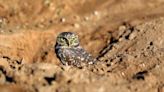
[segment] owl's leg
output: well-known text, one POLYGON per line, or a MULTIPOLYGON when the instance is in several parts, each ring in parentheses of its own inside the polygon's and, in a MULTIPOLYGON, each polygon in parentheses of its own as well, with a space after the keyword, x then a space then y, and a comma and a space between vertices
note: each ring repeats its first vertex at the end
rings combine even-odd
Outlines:
POLYGON ((65 62, 65 65, 68 66, 69 66, 68 62, 65 62))
POLYGON ((68 61, 67 63, 65 58, 64 58, 62 59, 61 60, 62 64, 66 66, 69 66, 70 65, 68 61), (63 59, 64 59, 64 60, 63 61, 63 59))
POLYGON ((61 63, 64 65, 68 65, 67 61, 66 63, 65 60, 60 59, 61 63))

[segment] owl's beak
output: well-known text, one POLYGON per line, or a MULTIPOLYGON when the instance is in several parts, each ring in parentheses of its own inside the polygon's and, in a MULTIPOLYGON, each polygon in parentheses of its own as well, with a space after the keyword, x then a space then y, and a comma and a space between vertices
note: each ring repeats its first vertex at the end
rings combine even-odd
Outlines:
POLYGON ((71 45, 70 40, 68 43, 69 48, 71 45))
POLYGON ((67 40, 66 42, 68 46, 70 46, 70 42, 67 40))

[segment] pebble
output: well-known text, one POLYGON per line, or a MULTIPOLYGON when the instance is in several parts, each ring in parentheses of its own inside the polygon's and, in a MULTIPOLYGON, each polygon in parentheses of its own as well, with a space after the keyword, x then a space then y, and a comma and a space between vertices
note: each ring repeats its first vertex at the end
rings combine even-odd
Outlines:
POLYGON ((76 28, 79 28, 81 26, 77 23, 76 23, 72 25, 76 28))
POLYGON ((125 73, 123 72, 120 73, 122 74, 120 75, 125 76, 125 73))
POLYGON ((65 18, 61 18, 60 21, 61 22, 63 23, 67 20, 65 18))
POLYGON ((0 23, 4 22, 3 21, 2 17, 1 19, 0 17, 0 23))
POLYGON ((36 27, 43 28, 45 27, 44 24, 40 23, 36 25, 38 26, 36 27))
POLYGON ((120 42, 125 40, 125 38, 119 38, 118 41, 120 42))
POLYGON ((50 5, 51 1, 49 0, 44 0, 44 4, 48 6, 50 5))
POLYGON ((136 30, 135 32, 132 32, 129 37, 129 41, 130 40, 134 39, 137 35, 137 34, 136 30))
POLYGON ((126 26, 123 25, 118 28, 119 31, 123 31, 126 30, 126 26))
POLYGON ((0 30, 1 34, 2 33, 6 32, 4 30, 0 30))
POLYGON ((3 25, 7 23, 7 22, 6 18, 0 17, 0 24, 4 24, 3 25))
POLYGON ((84 16, 84 20, 87 21, 89 20, 89 17, 86 16, 85 18, 84 16))
POLYGON ((97 16, 98 14, 99 16, 99 12, 98 11, 94 11, 94 13, 93 14, 97 16))

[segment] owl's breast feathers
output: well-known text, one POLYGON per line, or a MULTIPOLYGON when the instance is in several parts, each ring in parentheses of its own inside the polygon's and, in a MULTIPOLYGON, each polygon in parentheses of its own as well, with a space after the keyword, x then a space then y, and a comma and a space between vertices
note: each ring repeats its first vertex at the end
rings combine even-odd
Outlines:
POLYGON ((81 47, 79 46, 75 48, 62 48, 57 50, 58 56, 62 62, 63 64, 68 65, 66 64, 70 65, 81 66, 88 64, 92 64, 96 62, 96 59, 95 59, 81 47))

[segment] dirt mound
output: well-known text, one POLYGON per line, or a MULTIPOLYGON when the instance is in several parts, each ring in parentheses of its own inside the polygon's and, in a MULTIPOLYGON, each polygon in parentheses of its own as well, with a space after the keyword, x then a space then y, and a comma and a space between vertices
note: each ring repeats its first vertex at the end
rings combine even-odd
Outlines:
POLYGON ((154 90, 162 90, 164 70, 163 68, 164 62, 163 64, 164 50, 163 46, 164 44, 163 38, 164 33, 163 31, 164 19, 163 18, 145 23, 137 26, 123 25, 119 27, 119 30, 111 34, 111 40, 109 44, 102 50, 100 56, 97 58, 100 60, 96 65, 84 67, 80 69, 73 67, 62 66, 54 64, 46 63, 34 63, 30 64, 24 63, 22 59, 19 60, 8 57, 2 54, 1 57, 1 81, 0 79, 1 84, 16 84, 25 89, 29 91, 35 92, 39 91, 40 92, 48 91, 51 92, 55 90, 60 92, 67 91, 79 91, 80 88, 82 92, 84 91, 88 92, 93 91, 101 91, 105 92, 109 91, 116 92, 120 90, 120 88, 123 92, 132 91, 145 92, 154 90))
POLYGON ((76 0, 72 1, 66 0, 62 2, 59 0, 39 0, 35 1, 31 0, 26 1, 18 0, 13 0, 9 1, 0 1, 0 79, 0 91, 3 92, 73 92, 119 92, 120 90, 123 92, 163 92, 164 90, 164 40, 164 25, 163 10, 164 8, 162 0, 151 1, 141 0, 103 0, 99 1, 95 0, 81 0, 83 1, 76 0), (94 65, 90 65, 80 68, 69 66, 64 66, 61 64, 54 51, 54 47, 56 40, 56 36, 62 31, 69 31, 77 33, 79 36, 82 46, 95 57, 99 61, 94 65))

